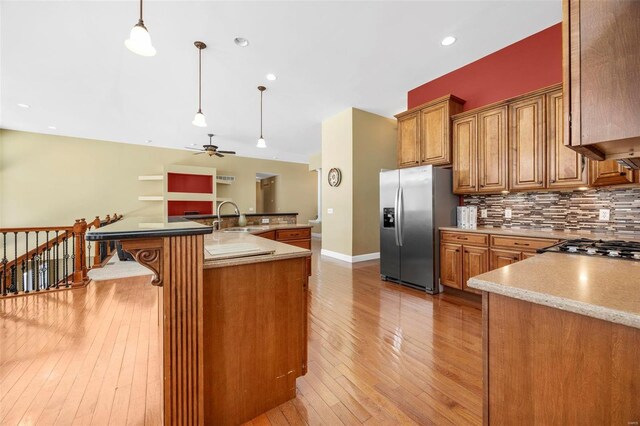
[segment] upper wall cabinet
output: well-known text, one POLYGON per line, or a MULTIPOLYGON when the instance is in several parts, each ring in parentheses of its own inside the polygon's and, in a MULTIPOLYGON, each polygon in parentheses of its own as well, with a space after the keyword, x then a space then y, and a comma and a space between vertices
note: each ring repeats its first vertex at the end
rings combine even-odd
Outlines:
POLYGON ((419 116, 418 112, 414 112, 414 113, 402 116, 403 117, 398 118, 398 167, 409 167, 419 165, 419 116))
POLYGON ((510 128, 509 138, 510 188, 516 190, 536 190, 545 188, 545 171, 546 167, 545 148, 545 138, 544 114, 545 94, 514 102, 509 105, 509 114, 510 128))
POLYGON ((452 160, 451 131, 451 115, 461 112, 464 101, 451 94, 397 115, 398 125, 398 167, 410 167, 420 165, 450 165, 452 160))
POLYGON ((607 1, 563 0, 564 93, 565 97, 566 143, 576 150, 595 160, 634 157, 640 156, 640 65, 640 0, 611 0, 607 1))
POLYGON ((558 89, 546 94, 546 137, 547 159, 547 188, 552 189, 561 189, 568 188, 583 187, 588 184, 588 163, 586 158, 568 147, 564 143, 564 137, 563 100, 562 89, 558 89))
POLYGON ((464 113, 454 118, 453 123, 453 192, 457 194, 484 193, 494 193, 506 190, 508 176, 507 165, 507 106, 500 105, 492 108, 483 109, 478 112, 464 113))

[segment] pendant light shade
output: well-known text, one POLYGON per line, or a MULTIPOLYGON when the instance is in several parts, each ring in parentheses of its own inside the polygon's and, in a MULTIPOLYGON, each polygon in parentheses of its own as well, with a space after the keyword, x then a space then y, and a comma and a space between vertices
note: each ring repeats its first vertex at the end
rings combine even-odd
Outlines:
POLYGON ((204 114, 202 113, 201 104, 201 92, 202 84, 201 86, 202 69, 202 65, 201 58, 202 50, 206 48, 206 44, 200 41, 196 41, 194 44, 198 50, 199 59, 198 84, 199 88, 198 99, 198 110, 192 122, 193 125, 200 127, 205 127, 207 126, 204 114))
POLYGON ((142 13, 142 0, 140 0, 140 16, 137 24, 132 29, 130 33, 129 39, 125 40, 125 46, 131 51, 139 55, 148 57, 156 55, 156 50, 152 45, 150 36, 147 29, 144 24, 142 13))
POLYGON ((256 145, 257 148, 267 148, 267 146, 264 138, 263 137, 263 93, 266 89, 266 87, 262 86, 258 86, 258 90, 260 91, 260 136, 256 145))

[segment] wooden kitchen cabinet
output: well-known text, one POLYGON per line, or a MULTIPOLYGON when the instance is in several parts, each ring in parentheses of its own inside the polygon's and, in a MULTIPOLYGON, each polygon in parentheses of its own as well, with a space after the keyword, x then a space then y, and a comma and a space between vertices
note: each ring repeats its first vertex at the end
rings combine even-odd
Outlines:
POLYGON ((490 266, 491 270, 500 268, 517 262, 521 260, 521 251, 512 250, 498 249, 490 248, 490 266))
POLYGON ((398 167, 409 167, 419 165, 419 135, 420 131, 419 124, 419 116, 417 112, 398 118, 398 145, 397 149, 398 153, 398 167))
POLYGON ((546 94, 546 122, 547 174, 547 188, 552 189, 565 189, 583 187, 588 186, 588 160, 581 154, 567 147, 564 142, 564 120, 563 99, 562 88, 546 94))
POLYGON ((452 95, 449 95, 424 104, 395 116, 398 121, 398 167, 410 167, 420 165, 450 165, 452 161, 451 122, 451 116, 462 111, 464 101, 452 95))
POLYGON ((458 120, 454 120, 453 127, 453 192, 457 194, 473 193, 477 192, 478 187, 477 172, 477 132, 476 128, 477 118, 476 114, 458 120))
POLYGON ((545 188, 545 171, 546 167, 545 146, 545 119, 544 114, 545 94, 509 103, 509 149, 510 181, 509 188, 513 190, 538 190, 545 188))
POLYGON ((489 271, 489 249, 486 247, 482 247, 464 246, 463 251, 463 265, 462 284, 463 290, 478 294, 481 294, 481 291, 468 287, 467 283, 470 278, 489 271))
POLYGON ((632 157, 632 152, 640 153, 640 88, 640 58, 639 52, 640 28, 640 1, 632 0, 590 1, 563 0, 563 24, 564 84, 567 145, 595 160, 632 157))
POLYGON ((440 272, 440 280, 442 285, 462 289, 462 244, 442 243, 440 249, 440 259, 441 263, 440 272))
POLYGON ((493 193, 507 190, 508 179, 507 124, 507 106, 501 106, 480 112, 477 119, 478 184, 478 192, 483 193, 493 193))
POLYGON ((619 164, 614 160, 606 160, 604 161, 590 161, 590 184, 595 187, 602 186, 637 183, 637 172, 626 168, 619 164))

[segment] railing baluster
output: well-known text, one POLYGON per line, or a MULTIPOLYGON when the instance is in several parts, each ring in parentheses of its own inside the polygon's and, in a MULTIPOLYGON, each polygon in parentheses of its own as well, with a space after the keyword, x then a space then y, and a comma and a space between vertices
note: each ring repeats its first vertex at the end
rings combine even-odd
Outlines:
POLYGON ((36 250, 32 258, 32 283, 36 292, 40 292, 40 266, 38 249, 39 245, 39 232, 35 231, 36 243, 36 250))
POLYGON ((56 231, 55 256, 55 288, 59 288, 60 279, 59 278, 59 231, 56 231))
POLYGON ((65 236, 63 240, 64 246, 63 245, 64 259, 64 274, 63 272, 66 287, 69 287, 69 281, 68 276, 69 278, 68 267, 68 261, 69 257, 68 250, 68 231, 65 230, 65 236))
POLYGON ((50 259, 49 238, 49 231, 46 231, 45 255, 46 269, 44 276, 46 277, 46 279, 45 284, 47 289, 50 289, 49 269, 50 263, 50 259))
POLYGON ((6 250, 6 241, 7 233, 3 232, 3 247, 2 270, 2 279, 0 291, 3 297, 7 294, 6 289, 6 267, 8 262, 6 250))
POLYGON ((18 262, 17 250, 18 246, 17 237, 18 232, 14 232, 14 263, 12 269, 12 289, 11 289, 14 294, 18 294, 18 283, 17 278, 18 266, 17 262, 18 262))
MULTIPOLYGON (((22 282, 23 292, 28 293, 30 288, 28 284, 28 260, 29 259, 25 258, 22 263, 23 267, 22 282)), ((28 246, 28 236, 29 232, 27 231, 25 234, 25 253, 29 253, 28 246)))

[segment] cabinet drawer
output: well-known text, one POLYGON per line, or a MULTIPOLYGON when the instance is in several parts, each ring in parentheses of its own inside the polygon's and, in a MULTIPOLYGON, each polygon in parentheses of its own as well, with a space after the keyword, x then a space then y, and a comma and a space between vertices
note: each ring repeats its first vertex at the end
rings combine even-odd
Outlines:
POLYGON ((276 230, 276 240, 280 241, 291 240, 304 239, 308 239, 311 237, 310 228, 305 228, 301 229, 292 229, 276 230))
POLYGON ((275 231, 267 231, 267 232, 256 234, 256 236, 272 240, 274 240, 276 239, 276 235, 275 231))
POLYGON ((290 240, 286 241, 282 241, 287 244, 295 246, 309 250, 311 250, 311 241, 309 240, 290 240))
POLYGON ((487 234, 474 233, 454 232, 442 232, 441 236, 442 242, 457 243, 461 243, 465 245, 476 245, 487 246, 489 239, 487 234))
POLYGON ((491 237, 491 247, 501 247, 526 251, 527 250, 532 251, 552 245, 558 242, 560 240, 550 239, 531 238, 513 237, 493 235, 491 237))

